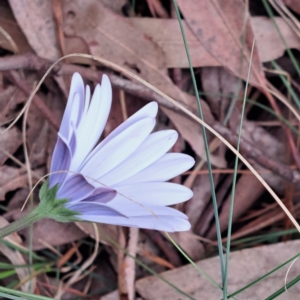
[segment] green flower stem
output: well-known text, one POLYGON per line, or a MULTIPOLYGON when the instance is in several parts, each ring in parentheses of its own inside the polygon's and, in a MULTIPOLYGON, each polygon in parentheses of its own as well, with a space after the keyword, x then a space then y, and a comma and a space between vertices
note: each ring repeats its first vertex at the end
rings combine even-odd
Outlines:
POLYGON ((16 222, 11 223, 6 226, 2 228, 0 228, 0 238, 2 238, 10 234, 18 231, 26 227, 43 218, 44 216, 45 215, 41 213, 40 205, 39 205, 32 211, 31 212, 20 219, 15 221, 16 222))
POLYGON ((0 229, 0 239, 12 233, 20 230, 44 218, 50 218, 55 220, 59 222, 66 222, 81 221, 77 217, 80 213, 69 209, 64 205, 70 200, 66 199, 57 199, 56 197, 58 186, 58 184, 51 188, 50 189, 48 185, 48 180, 42 186, 39 193, 40 202, 38 206, 32 211, 28 214, 22 218, 0 229))

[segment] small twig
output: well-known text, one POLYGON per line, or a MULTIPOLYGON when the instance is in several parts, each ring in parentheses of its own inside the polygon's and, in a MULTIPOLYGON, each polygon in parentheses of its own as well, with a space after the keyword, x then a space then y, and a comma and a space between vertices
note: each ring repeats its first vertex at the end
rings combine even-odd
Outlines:
MULTIPOLYGON (((240 149, 243 154, 250 158, 254 159, 257 163, 266 168, 272 171, 272 172, 289 181, 295 183, 300 181, 300 174, 298 170, 293 170, 286 165, 277 161, 277 160, 266 157, 263 152, 258 149, 253 145, 245 140, 246 139, 241 138, 241 144, 240 149)), ((237 135, 233 134, 230 130, 223 126, 219 123, 212 124, 213 128, 233 145, 237 144, 237 135)))
MULTIPOLYGON (((0 59, 0 71, 6 71, 19 69, 40 70, 47 69, 50 67, 52 63, 48 60, 39 57, 32 53, 28 53, 24 54, 14 55, 2 57, 0 59)), ((59 69, 59 66, 57 66, 54 71, 55 73, 55 70, 59 69)))

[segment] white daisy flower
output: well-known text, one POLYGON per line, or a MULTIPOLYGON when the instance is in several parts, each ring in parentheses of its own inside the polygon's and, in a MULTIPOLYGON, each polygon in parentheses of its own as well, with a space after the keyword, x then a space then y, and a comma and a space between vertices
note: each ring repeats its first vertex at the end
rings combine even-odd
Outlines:
POLYGON ((168 206, 183 202, 191 198, 193 194, 191 190, 179 184, 165 182, 191 168, 194 164, 194 159, 187 155, 179 153, 167 153, 177 140, 178 134, 173 130, 167 130, 151 133, 155 125, 158 106, 156 102, 151 102, 129 118, 112 132, 97 145, 108 118, 111 106, 112 96, 111 84, 107 76, 103 76, 101 85, 97 85, 91 99, 91 94, 89 86, 84 87, 83 80, 79 74, 75 73, 72 79, 69 97, 62 121, 52 159, 51 172, 62 171, 70 171, 50 174, 49 189, 57 185, 56 199, 67 199, 64 207, 74 212, 79 220, 126 226, 160 230, 169 232, 190 230, 190 224, 186 215, 168 206))

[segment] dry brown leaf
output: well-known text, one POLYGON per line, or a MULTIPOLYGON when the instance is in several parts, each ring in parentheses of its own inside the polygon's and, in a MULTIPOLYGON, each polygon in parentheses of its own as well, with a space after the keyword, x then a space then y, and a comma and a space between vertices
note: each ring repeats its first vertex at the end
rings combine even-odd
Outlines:
MULTIPOLYGON (((0 243, 0 252, 10 261, 12 265, 26 265, 27 263, 19 251, 9 247, 2 243, 0 243)), ((30 275, 29 270, 28 268, 15 268, 16 272, 20 280, 20 282, 27 279, 30 275)), ((4 239, 8 241, 19 246, 24 246, 22 245, 22 241, 21 239, 17 233, 13 233, 4 239)), ((35 286, 36 279, 34 278, 31 282, 31 283, 28 281, 21 286, 21 290, 25 292, 29 292, 30 284, 35 286)), ((9 224, 4 218, 0 216, 0 227, 3 227, 9 224)))
POLYGON ((31 167, 34 168, 41 165, 45 163, 46 159, 47 150, 49 133, 49 124, 48 122, 44 122, 39 131, 36 135, 36 137, 34 141, 30 146, 30 152, 29 159, 31 167))
POLYGON ((4 129, 0 128, 0 165, 1 165, 5 162, 8 157, 2 150, 4 150, 9 153, 12 154, 19 148, 22 143, 21 132, 15 127, 14 127, 9 130, 8 131, 4 129))
POLYGON ((23 103, 26 98, 25 98, 24 94, 17 89, 13 86, 9 86, 8 88, 0 92, 0 122, 3 123, 11 120, 15 118, 18 112, 17 109, 18 104, 23 103))
MULTIPOLYGON (((254 33, 259 54, 262 62, 270 61, 278 58, 282 56, 286 50, 286 48, 272 20, 266 17, 252 17, 251 22, 254 33)), ((277 25, 287 44, 288 48, 300 49, 300 42, 298 37, 296 34, 283 18, 277 17, 273 17, 277 25)))
POLYGON ((297 0, 283 0, 283 1, 285 4, 286 5, 296 12, 296 13, 300 14, 300 2, 297 0))
POLYGON ((196 239, 194 238, 191 229, 190 231, 169 233, 171 234, 170 235, 179 246, 187 253, 190 258, 194 261, 198 260, 204 257, 204 248, 202 244, 196 239))
POLYGON ((226 71, 223 67, 206 67, 202 69, 201 76, 201 80, 204 92, 211 108, 212 112, 217 116, 219 121, 223 121, 228 111, 229 105, 231 101, 239 99, 237 96, 241 90, 241 84, 239 79, 226 71))
MULTIPOLYGON (((53 141, 49 138, 50 132, 49 132, 50 128, 49 124, 45 119, 36 105, 32 105, 29 110, 27 121, 27 125, 26 138, 28 147, 29 157, 31 168, 35 168, 36 167, 44 164, 46 160, 47 155, 47 151, 48 145, 53 141)), ((45 101, 47 105, 53 101, 53 97, 52 93, 48 93, 50 99, 51 97, 51 101, 45 101)), ((48 106, 54 106, 52 104, 48 106)))
MULTIPOLYGON (((244 213, 249 209, 258 198, 262 195, 265 190, 261 183, 257 179, 254 175, 250 174, 242 175, 238 181, 236 185, 234 201, 233 219, 232 220, 233 223, 244 213)), ((231 201, 231 192, 225 201, 219 214, 219 220, 221 232, 225 231, 227 229, 228 225, 229 209, 231 201)), ((210 230, 206 235, 207 238, 212 239, 216 239, 216 228, 214 223, 210 230)))
POLYGON ((18 169, 11 167, 5 165, 5 166, 0 167, 0 200, 5 200, 5 196, 7 192, 12 191, 13 191, 19 188, 24 187, 27 185, 27 176, 25 172, 19 169, 18 169))
POLYGON ((189 218, 189 220, 193 228, 197 225, 199 218, 203 212, 203 210, 207 204, 211 197, 211 189, 210 185, 209 176, 207 175, 200 175, 202 176, 197 176, 194 183, 192 188, 193 192, 194 193, 193 198, 186 202, 185 207, 185 212, 189 218))
MULTIPOLYGON (((165 54, 166 64, 168 68, 188 68, 189 66, 184 46, 181 32, 178 24, 178 20, 166 19, 142 18, 129 18, 130 23, 143 32, 159 45, 163 50, 165 54)), ((276 59, 282 56, 286 49, 280 38, 272 20, 266 17, 251 17, 251 22, 258 50, 259 56, 262 62, 265 62, 276 59)), ((183 24, 191 57, 192 63, 194 67, 216 66, 222 66, 222 63, 214 58, 214 56, 207 51, 200 41, 199 41, 183 19, 183 24)), ((289 48, 300 49, 300 42, 297 36, 294 32, 283 19, 279 17, 275 17, 276 22, 282 33, 289 48)))
MULTIPOLYGON (((254 34, 252 28, 249 14, 246 10, 244 1, 227 0, 220 3, 216 0, 205 0, 200 2, 196 2, 191 0, 179 0, 178 4, 187 24, 204 47, 221 65, 229 70, 238 77, 246 79, 248 67, 250 60, 251 49, 254 38, 254 34), (244 45, 241 37, 244 35, 244 45)), ((249 81, 252 85, 259 86, 264 85, 264 74, 262 68, 261 61, 255 44, 251 67, 252 70, 249 81)))
POLYGON ((23 188, 19 189, 13 194, 13 195, 9 201, 8 205, 7 206, 8 212, 4 214, 4 217, 9 220, 11 219, 11 216, 13 216, 16 209, 19 210, 21 210, 20 209, 24 203, 25 199, 28 197, 29 191, 28 187, 23 188))
POLYGON ((60 57, 60 53, 56 35, 55 23, 54 23, 52 11, 52 5, 51 1, 45 1, 33 0, 29 1, 23 0, 9 0, 10 6, 17 21, 20 27, 27 39, 32 48, 36 53, 38 55, 46 59, 54 61, 60 57))
POLYGON ((32 50, 26 39, 26 38, 20 28, 16 22, 11 10, 11 9, 6 1, 1 1, 0 6, 0 27, 5 31, 9 38, 0 32, 0 47, 9 51, 14 52, 16 51, 14 45, 17 47, 18 53, 24 53, 32 51, 32 50), (11 38, 12 42, 9 40, 11 38))
MULTIPOLYGON (((188 68, 189 66, 180 28, 177 20, 167 19, 143 18, 130 18, 129 20, 132 25, 145 34, 159 45, 163 50, 165 54, 166 64, 167 68, 188 68)), ((184 20, 183 23, 192 61, 194 67, 207 66, 218 66, 219 62, 211 55, 207 51, 201 44, 187 25, 184 20)))
MULTIPOLYGON (((295 255, 299 253, 300 240, 276 244, 238 251, 231 253, 230 258, 228 284, 228 289, 229 293, 233 292, 245 286, 295 255)), ((222 299, 222 291, 213 285, 191 265, 162 273, 161 275, 167 280, 183 291, 191 295, 196 299, 222 299)), ((144 300, 150 300, 169 299, 176 300, 183 299, 183 296, 174 289, 158 278, 152 276, 141 279, 136 282, 136 288, 138 292, 144 300)), ((287 265, 275 273, 237 295, 237 299, 245 299, 250 300, 261 299, 265 299, 278 289, 284 286, 284 279, 289 266, 287 265)), ((221 284, 220 265, 219 256, 197 262, 197 265, 219 284, 221 284)), ((295 299, 296 295, 299 295, 300 289, 299 285, 295 285, 288 291, 294 296, 290 296, 288 293, 284 293, 277 298, 282 300, 295 299)), ((296 277, 300 271, 300 262, 298 260, 290 270, 288 277, 288 281, 296 277)))
MULTIPOLYGON (((69 243, 80 240, 87 235, 76 227, 74 223, 60 223, 50 219, 43 219, 42 221, 36 222, 33 226, 33 250, 38 250, 42 249, 47 248, 46 244, 53 246, 63 245, 69 243)), ((23 229, 20 233, 25 237, 26 241, 26 245, 29 245, 29 233, 28 229, 23 229)), ((19 215, 16 219, 20 219, 19 215)))

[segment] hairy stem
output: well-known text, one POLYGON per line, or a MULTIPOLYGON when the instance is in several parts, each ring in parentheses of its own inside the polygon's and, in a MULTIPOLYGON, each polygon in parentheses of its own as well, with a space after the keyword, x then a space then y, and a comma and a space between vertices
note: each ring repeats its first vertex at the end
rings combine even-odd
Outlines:
POLYGON ((2 238, 13 233, 18 231, 26 227, 43 218, 44 217, 43 214, 41 214, 37 206, 34 210, 20 219, 13 222, 2 228, 0 228, 0 238, 2 238))

